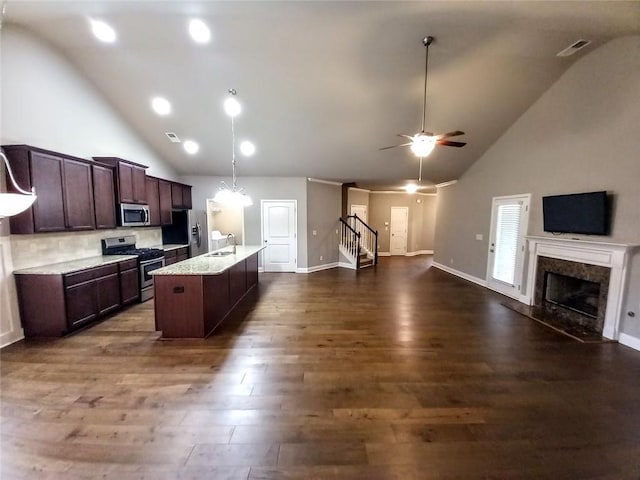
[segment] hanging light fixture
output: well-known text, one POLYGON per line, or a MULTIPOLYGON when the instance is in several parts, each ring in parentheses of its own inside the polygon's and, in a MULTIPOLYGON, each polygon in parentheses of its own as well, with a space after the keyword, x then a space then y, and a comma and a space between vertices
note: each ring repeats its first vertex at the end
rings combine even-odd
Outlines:
POLYGON ((0 218, 12 216, 21 213, 30 207, 36 199, 35 188, 32 188, 31 192, 22 189, 18 185, 14 177, 8 160, 4 153, 0 152, 8 174, 8 177, 15 190, 21 193, 0 193, 0 218))
POLYGON ((232 184, 231 188, 223 181, 213 200, 217 202, 225 205, 243 207, 251 206, 253 203, 250 196, 245 193, 242 188, 238 188, 237 184, 235 150, 235 140, 234 119, 241 111, 241 106, 235 97, 238 94, 234 88, 229 90, 230 97, 225 101, 224 106, 225 111, 231 118, 232 148, 232 184))

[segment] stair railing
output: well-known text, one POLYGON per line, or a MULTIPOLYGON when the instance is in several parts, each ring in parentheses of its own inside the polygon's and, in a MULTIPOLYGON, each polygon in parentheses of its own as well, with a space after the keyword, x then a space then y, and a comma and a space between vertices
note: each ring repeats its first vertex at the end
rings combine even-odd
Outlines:
POLYGON ((360 239, 361 235, 346 221, 342 218, 340 218, 340 243, 356 260, 356 268, 359 269, 360 265, 360 258, 359 254, 360 248, 360 239))
POLYGON ((349 224, 356 232, 360 233, 362 242, 361 246, 373 256, 373 264, 377 266, 378 258, 378 231, 372 228, 358 216, 355 214, 347 217, 349 224))

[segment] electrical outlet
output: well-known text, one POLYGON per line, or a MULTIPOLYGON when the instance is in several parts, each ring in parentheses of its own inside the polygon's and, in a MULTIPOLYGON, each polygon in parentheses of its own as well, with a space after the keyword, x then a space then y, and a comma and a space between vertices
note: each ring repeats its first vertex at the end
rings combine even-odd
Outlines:
POLYGON ((450 258, 450 264, 453 265, 454 263, 454 259, 452 258, 450 258))
POLYGON ((316 236, 317 235, 317 231, 315 230, 313 230, 312 233, 313 236, 316 236))
POLYGON ((323 257, 322 254, 320 257, 320 261, 323 261, 323 257))
POLYGON ((335 233, 338 234, 339 234, 339 229, 336 229, 335 233))
POLYGON ((481 241, 483 240, 483 234, 476 234, 476 237, 475 235, 476 240, 481 241))

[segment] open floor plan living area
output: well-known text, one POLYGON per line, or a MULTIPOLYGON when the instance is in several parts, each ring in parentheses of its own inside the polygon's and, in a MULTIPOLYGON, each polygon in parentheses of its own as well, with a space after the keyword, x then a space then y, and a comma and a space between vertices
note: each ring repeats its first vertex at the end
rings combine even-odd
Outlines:
POLYGON ((640 464, 640 2, 634 1, 282 1, 5 0, 0 7, 0 479, 245 480, 639 480, 640 464))

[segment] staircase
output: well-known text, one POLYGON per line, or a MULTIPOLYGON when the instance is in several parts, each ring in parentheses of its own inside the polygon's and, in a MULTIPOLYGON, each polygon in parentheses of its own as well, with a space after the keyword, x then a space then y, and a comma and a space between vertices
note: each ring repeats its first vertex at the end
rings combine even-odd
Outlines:
POLYGON ((345 218, 340 218, 341 233, 340 238, 339 250, 348 260, 353 269, 358 270, 376 265, 378 258, 378 232, 372 228, 356 215, 350 215, 345 218))

